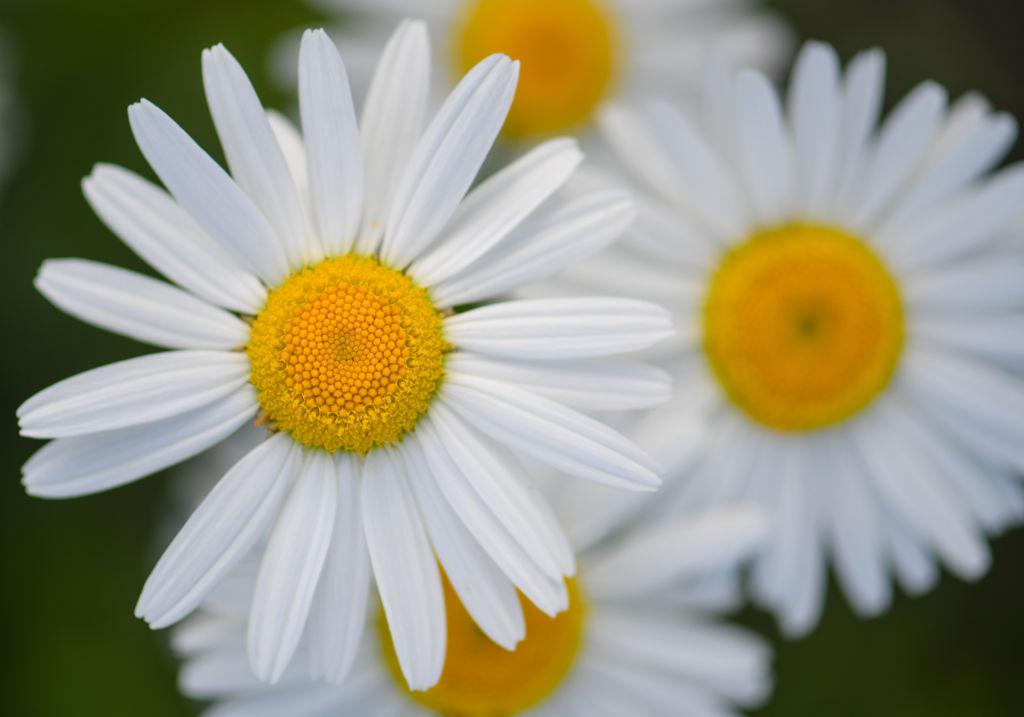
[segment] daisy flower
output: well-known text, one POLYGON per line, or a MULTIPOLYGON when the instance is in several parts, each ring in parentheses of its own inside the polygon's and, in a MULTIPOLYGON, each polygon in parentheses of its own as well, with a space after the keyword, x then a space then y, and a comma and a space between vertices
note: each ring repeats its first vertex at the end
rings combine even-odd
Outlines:
POLYGON ((187 616, 264 534, 269 534, 252 604, 248 644, 255 674, 270 681, 279 677, 308 628, 315 674, 340 681, 350 665, 361 632, 371 573, 382 599, 402 671, 415 688, 430 687, 440 676, 445 650, 443 595, 438 559, 460 594, 477 596, 472 613, 485 633, 509 648, 524 637, 524 625, 513 585, 550 615, 566 607, 563 577, 574 570, 571 552, 540 498, 510 470, 506 450, 521 451, 570 475, 631 489, 651 490, 660 483, 653 462, 622 435, 566 405, 636 407, 665 400, 670 386, 663 371, 606 357, 652 344, 671 334, 668 312, 641 301, 595 298, 479 303, 576 260, 618 237, 635 213, 628 197, 613 191, 566 197, 557 192, 581 160, 574 141, 553 139, 466 193, 497 134, 515 91, 518 65, 502 55, 488 57, 470 71, 429 123, 425 123, 427 34, 422 23, 404 22, 389 41, 358 124, 340 54, 322 30, 304 35, 299 70, 302 132, 264 110, 238 62, 220 45, 202 54, 207 100, 231 170, 230 176, 163 112, 147 100, 129 108, 130 123, 141 151, 170 193, 123 169, 100 165, 84 183, 86 197, 103 221, 152 266, 180 286, 85 260, 47 260, 36 279, 39 290, 60 308, 87 322, 170 350, 85 372, 30 397, 18 411, 22 435, 53 439, 24 466, 24 484, 33 496, 68 497, 104 490, 154 473, 214 445, 257 416, 270 435, 223 476, 166 550, 143 589, 136 613, 157 629, 187 616))
MULTIPOLYGON (((503 134, 511 139, 528 140, 579 129, 590 124, 599 106, 616 95, 654 90, 684 92, 696 87, 700 69, 711 55, 740 66, 779 67, 789 54, 791 36, 787 26, 757 0, 687 0, 681 3, 656 0, 421 0, 311 0, 325 11, 345 15, 346 23, 335 32, 346 47, 354 47, 353 76, 356 84, 371 74, 374 59, 395 18, 411 14, 426 16, 439 55, 434 59, 434 75, 448 86, 483 58, 498 51, 523 62, 521 81, 503 134)), ((285 52, 279 65, 287 69, 294 52, 285 52)))
POLYGON ((365 716, 428 717, 432 715, 566 717, 581 715, 725 715, 763 703, 771 689, 770 650, 759 637, 720 622, 716 613, 735 604, 740 595, 735 566, 754 551, 766 528, 762 514, 746 508, 728 507, 654 522, 616 519, 618 496, 601 489, 581 490, 575 486, 550 498, 579 552, 579 574, 567 582, 570 602, 568 610, 551 619, 523 600, 527 638, 510 652, 483 637, 448 581, 444 584, 449 649, 441 682, 429 691, 409 691, 397 667, 386 623, 377 607, 377 630, 367 633, 348 682, 339 686, 310 680, 307 671, 295 663, 274 687, 257 681, 248 668, 245 643, 246 615, 255 577, 254 564, 242 563, 223 587, 209 596, 199 612, 173 632, 172 643, 184 660, 179 683, 186 696, 214 702, 203 717, 253 717, 260 715, 359 717, 365 716))
POLYGON ((611 106, 602 117, 603 134, 638 191, 639 217, 627 239, 587 267, 571 272, 570 285, 597 282, 619 295, 654 297, 675 307, 681 338, 662 356, 675 376, 677 399, 651 417, 640 444, 652 451, 679 488, 676 500, 700 506, 753 500, 774 515, 774 531, 755 563, 751 584, 758 602, 777 612, 785 631, 798 636, 818 623, 829 562, 857 612, 876 615, 891 604, 891 573, 913 594, 928 590, 937 580, 937 562, 964 579, 977 579, 991 561, 986 538, 1024 517, 1024 493, 1015 476, 1024 470, 1024 257, 1007 239, 1024 210, 1024 167, 993 171, 1016 139, 1016 122, 973 94, 948 107, 946 92, 932 81, 920 85, 880 123, 886 58, 878 50, 861 53, 843 73, 833 48, 812 42, 801 53, 784 103, 763 73, 710 72, 700 114, 691 116, 659 100, 640 107, 611 106))

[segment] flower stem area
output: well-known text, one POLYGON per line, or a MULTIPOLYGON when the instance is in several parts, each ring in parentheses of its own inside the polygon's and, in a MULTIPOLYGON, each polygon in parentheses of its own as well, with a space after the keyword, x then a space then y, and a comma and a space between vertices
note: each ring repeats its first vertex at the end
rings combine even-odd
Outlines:
MULTIPOLYGON (((20 467, 37 446, 17 436, 13 419, 16 406, 35 391, 75 372, 148 351, 146 347, 65 318, 34 290, 29 279, 46 256, 84 256, 146 272, 141 261, 94 219, 79 185, 98 157, 151 176, 128 131, 125 108, 143 94, 167 108, 204 148, 218 147, 201 93, 191 91, 200 76, 198 49, 223 40, 252 73, 264 103, 284 109, 292 102, 267 71, 275 41, 285 30, 327 21, 300 0, 263 3, 256 12, 250 0, 90 0, 8 0, 0 4, 0 35, 17 64, 8 70, 20 103, 17 165, 0 190, 0 321, 5 335, 0 415, 11 417, 0 435, 3 483, 0 505, 4 590, 0 592, 0 648, 6 652, 0 687, 0 714, 48 717, 145 715, 163 717, 198 714, 201 708, 179 696, 166 636, 129 617, 148 569, 180 526, 165 524, 169 502, 175 499, 173 473, 70 504, 26 498, 18 480, 20 467)), ((740 619, 763 632, 775 645, 776 690, 771 703, 756 715, 995 717, 1019 711, 1024 627, 1019 608, 1024 602, 1024 530, 995 542, 992 571, 974 587, 944 575, 936 591, 912 602, 901 596, 882 618, 864 621, 854 615, 832 586, 821 628, 802 641, 784 642, 766 616, 748 611, 740 619)), ((769 3, 793 22, 802 36, 833 42, 844 59, 860 48, 881 45, 890 57, 890 98, 902 95, 921 77, 935 77, 956 97, 971 86, 981 88, 996 106, 1024 117, 1024 51, 1017 40, 1023 12, 1014 0, 829 0, 775 0, 769 3)), ((1013 159, 1024 157, 1020 144, 1013 159)))

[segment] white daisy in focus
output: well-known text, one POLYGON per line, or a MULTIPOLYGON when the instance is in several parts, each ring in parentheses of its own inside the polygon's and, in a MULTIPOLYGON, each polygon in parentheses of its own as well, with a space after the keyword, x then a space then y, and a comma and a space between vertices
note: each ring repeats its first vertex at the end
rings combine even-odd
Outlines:
POLYGON ((377 630, 366 635, 349 680, 340 687, 312 681, 304 667, 295 663, 275 686, 259 683, 250 671, 246 656, 246 616, 255 577, 254 564, 242 564, 223 587, 210 596, 198 613, 174 631, 172 642, 185 661, 178 680, 185 695, 214 702, 203 717, 252 717, 264 715, 355 717, 390 715, 396 717, 528 715, 532 717, 731 715, 740 707, 758 707, 771 691, 770 649, 759 637, 719 621, 715 613, 735 605, 741 595, 735 567, 753 552, 766 531, 762 515, 745 508, 726 508, 655 522, 618 520, 617 494, 590 486, 570 486, 551 500, 579 552, 579 575, 568 582, 571 599, 568 610, 551 619, 523 600, 528 635, 512 652, 499 647, 481 634, 447 581, 445 585, 448 640, 447 662, 440 683, 429 691, 411 692, 400 679, 384 620, 377 614, 377 630))
MULTIPOLYGON (((511 139, 528 140, 578 130, 591 123, 599 106, 610 99, 628 94, 655 92, 689 93, 699 85, 700 70, 712 55, 737 67, 750 65, 775 69, 790 57, 791 33, 788 26, 756 0, 558 0, 311 0, 311 4, 344 17, 345 23, 333 33, 342 46, 353 48, 352 75, 357 87, 369 79, 381 44, 397 18, 412 14, 426 17, 437 52, 433 72, 443 86, 450 86, 479 61, 493 53, 502 53, 522 62, 522 78, 503 134, 511 139)), ((293 77, 291 43, 284 43, 279 64, 286 78, 293 77)))
POLYGON ((569 603, 563 577, 574 572, 572 552, 539 495, 517 478, 504 449, 523 452, 567 474, 630 489, 651 490, 659 484, 654 463, 624 436, 566 406, 635 408, 666 400, 668 376, 650 367, 605 358, 653 344, 671 334, 668 312, 644 302, 590 298, 502 302, 456 312, 572 263, 615 240, 635 213, 628 196, 615 192, 555 196, 582 158, 573 140, 546 143, 465 195, 505 118, 516 86, 517 64, 494 55, 472 69, 429 124, 425 122, 428 38, 422 23, 404 22, 388 43, 358 124, 339 52, 321 30, 304 36, 299 71, 302 136, 281 117, 266 114, 239 63, 220 45, 202 55, 207 98, 232 174, 228 175, 168 116, 146 100, 129 108, 136 142, 170 194, 123 169, 100 165, 84 183, 85 195, 99 215, 136 253, 181 287, 83 259, 45 262, 36 285, 57 306, 84 321, 172 351, 124 361, 70 378, 32 397, 18 411, 22 435, 53 439, 24 466, 24 484, 32 495, 60 498, 100 491, 141 478, 205 450, 257 416, 271 435, 227 472, 173 540, 145 585, 136 613, 157 629, 187 616, 257 542, 268 536, 249 621, 249 653, 256 675, 272 682, 281 675, 308 629, 314 676, 342 680, 358 645, 372 573, 393 633, 399 663, 411 686, 422 690, 438 681, 446 647, 439 561, 460 593, 476 596, 471 612, 485 634, 510 648, 523 639, 525 627, 515 588, 552 616, 569 603), (440 520, 446 541, 430 535, 440 520))
POLYGON ((690 116, 661 101, 634 108, 612 106, 602 118, 603 133, 637 188, 640 217, 621 244, 567 277, 568 285, 597 284, 620 295, 648 297, 676 308, 681 337, 664 358, 675 376, 677 399, 650 417, 646 437, 637 439, 676 478, 682 502, 702 506, 753 501, 770 509, 776 526, 753 570, 753 591, 759 602, 777 612, 786 633, 802 634, 817 624, 824 597, 827 562, 859 614, 882 613, 891 602, 891 572, 914 595, 933 587, 939 561, 964 579, 977 579, 990 565, 986 534, 993 535, 1024 518, 1024 493, 1016 476, 1024 469, 1024 254, 1005 240, 1024 211, 1024 167, 993 171, 1016 139, 1016 122, 972 94, 948 108, 945 90, 930 81, 915 89, 878 128, 886 61, 879 50, 858 55, 844 74, 833 48, 812 42, 797 61, 785 106, 766 77, 755 71, 711 74, 700 116, 690 116))

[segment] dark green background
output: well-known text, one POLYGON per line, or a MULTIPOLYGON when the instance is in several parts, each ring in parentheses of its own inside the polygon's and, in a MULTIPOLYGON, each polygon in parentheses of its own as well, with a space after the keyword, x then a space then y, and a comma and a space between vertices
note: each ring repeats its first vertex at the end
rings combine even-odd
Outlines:
MULTIPOLYGON (((135 599, 154 558, 151 534, 165 506, 168 477, 160 476, 102 495, 63 503, 26 498, 19 484, 20 466, 36 445, 17 436, 14 409, 25 397, 61 377, 146 350, 143 346, 96 331, 59 313, 34 292, 30 280, 46 256, 82 256, 137 268, 140 262, 94 218, 81 196, 78 183, 96 161, 111 161, 146 172, 129 132, 124 108, 142 95, 159 103, 208 148, 216 146, 200 83, 200 49, 223 40, 249 70, 269 105, 288 101, 267 83, 266 56, 274 36, 284 29, 317 23, 316 15, 298 3, 219 0, 0 0, 0 18, 17 54, 16 84, 27 109, 23 161, 0 202, 0 275, 2 463, 0 598, 0 714, 18 717, 53 716, 190 715, 196 708, 175 694, 174 665, 159 636, 131 616, 135 599)), ((743 616, 778 641, 777 695, 763 715, 998 716, 1024 714, 1021 608, 1024 588, 1020 575, 1024 535, 1018 531, 995 544, 995 568, 977 587, 945 577, 938 591, 920 600, 900 599, 887 616, 866 623, 855 618, 833 589, 823 624, 809 639, 782 643, 764 615, 743 616)), ((834 42, 845 58, 864 46, 880 45, 890 53, 890 101, 926 76, 944 82, 955 95, 975 87, 1018 116, 1024 114, 1024 69, 1020 19, 1015 0, 777 0, 804 35, 834 42)))

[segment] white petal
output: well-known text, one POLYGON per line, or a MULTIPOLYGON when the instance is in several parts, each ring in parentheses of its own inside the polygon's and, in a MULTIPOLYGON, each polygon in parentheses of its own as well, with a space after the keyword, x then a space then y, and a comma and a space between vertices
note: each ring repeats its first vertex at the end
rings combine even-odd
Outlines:
POLYGON ((431 286, 452 276, 469 267, 510 234, 517 226, 565 183, 580 164, 583 156, 576 141, 571 139, 556 139, 542 144, 485 181, 467 196, 444 231, 445 236, 438 245, 430 249, 410 267, 409 272, 422 286, 431 286))
POLYGON ((446 618, 439 571, 411 490, 400 463, 385 449, 378 449, 368 455, 365 462, 361 499, 366 538, 375 577, 400 668, 411 690, 425 690, 435 685, 442 674, 446 644, 446 618))
POLYGON ((998 114, 983 117, 969 135, 959 140, 959 144, 915 182, 912 190, 905 199, 901 200, 897 209, 877 231, 880 236, 898 233, 904 227, 911 226, 925 213, 990 170, 1002 159, 1013 144, 1017 136, 1017 124, 1010 115, 998 114))
POLYGON ((166 348, 231 350, 241 348, 249 341, 249 327, 235 316, 164 282, 133 272, 97 262, 75 259, 50 259, 44 262, 35 281, 35 286, 47 299, 67 313, 83 321, 142 342, 166 348))
POLYGON ((503 124, 514 95, 520 66, 501 55, 494 55, 482 61, 468 73, 452 92, 420 140, 396 189, 389 212, 382 254, 384 260, 393 267, 404 268, 432 243, 454 213, 476 175, 503 124))
POLYGON ((339 453, 334 456, 334 480, 338 483, 335 527, 307 628, 313 679, 323 678, 340 685, 347 677, 355 660, 365 625, 370 583, 370 568, 360 505, 360 467, 358 459, 353 454, 339 453))
POLYGON ((839 136, 842 105, 839 60, 835 50, 825 43, 808 42, 797 59, 791 81, 789 99, 789 113, 792 125, 797 171, 797 209, 802 215, 821 216, 825 209, 825 204, 835 190, 839 157, 839 136))
MULTIPOLYGON (((413 461, 424 460, 430 473, 429 480, 435 480, 446 500, 468 531, 500 569, 538 609, 552 617, 568 607, 568 593, 557 564, 545 559, 549 569, 557 578, 552 577, 528 554, 521 544, 523 537, 509 532, 496 512, 475 489, 474 482, 480 471, 472 469, 480 464, 476 459, 464 464, 458 459, 467 450, 460 445, 451 443, 451 434, 444 438, 439 434, 432 419, 426 419, 417 430, 417 443, 409 449, 413 461)), ((431 412, 437 416, 437 408, 431 412)))
POLYGON ((66 498, 94 493, 125 484, 172 466, 203 451, 227 437, 253 416, 258 408, 257 398, 251 386, 246 385, 223 400, 175 417, 135 427, 84 436, 60 439, 50 442, 32 456, 23 468, 23 484, 30 495, 48 498, 66 498))
POLYGON ((255 674, 262 681, 276 683, 291 661, 303 633, 334 531, 337 502, 337 482, 332 457, 322 450, 307 451, 292 489, 275 523, 266 548, 255 588, 249 623, 248 639, 250 663, 255 674))
POLYGON ((954 314, 984 315, 993 312, 1006 312, 1024 310, 1024 257, 998 255, 967 262, 958 262, 935 271, 930 271, 901 279, 901 288, 905 301, 913 315, 942 317, 954 314))
POLYGON ((671 377, 667 372, 641 363, 600 359, 565 362, 539 362, 505 361, 460 352, 451 355, 445 360, 448 371, 470 374, 505 382, 574 408, 594 410, 625 410, 651 407, 668 401, 671 395, 671 377))
POLYGON ((242 459, 219 482, 195 511, 164 553, 145 584, 136 609, 136 615, 143 618, 155 629, 173 624, 195 609, 224 576, 248 553, 273 522, 293 477, 301 463, 301 451, 287 435, 279 433, 267 440, 242 459))
POLYGON ((882 126, 869 163, 866 168, 860 196, 852 219, 853 225, 863 231, 873 226, 882 210, 891 204, 908 179, 919 166, 941 122, 947 99, 946 91, 936 83, 926 82, 921 85, 896 107, 882 126))
POLYGON ((904 520, 913 531, 927 540, 952 568, 965 577, 977 577, 988 569, 989 553, 982 537, 949 487, 933 475, 934 467, 920 449, 908 427, 908 421, 896 408, 895 402, 884 402, 876 408, 871 417, 860 424, 860 430, 855 434, 861 455, 877 490, 899 519, 904 520))
POLYGON ((256 277, 243 268, 243 263, 237 260, 206 234, 184 210, 163 190, 129 171, 119 167, 100 164, 83 182, 83 191, 92 208, 108 227, 145 261, 169 279, 211 303, 244 313, 256 314, 263 305, 266 295, 264 288, 256 277))
POLYGON ((171 118, 150 102, 144 100, 129 107, 129 119, 137 142, 147 160, 174 197, 199 225, 240 263, 269 284, 276 285, 288 275, 288 261, 283 249, 268 221, 222 168, 213 161, 171 118))
POLYGON ((262 105, 251 83, 237 60, 221 44, 202 52, 203 77, 207 100, 229 167, 235 180, 269 222, 293 269, 300 267, 307 258, 304 218, 296 189, 283 154, 271 128, 262 105))
POLYGON ((619 600, 650 595, 710 571, 734 568, 739 562, 752 555, 767 533, 768 524, 765 516, 758 510, 743 507, 708 511, 686 520, 666 519, 633 531, 587 564, 587 582, 589 593, 602 599, 619 600))
POLYGON ((743 71, 737 78, 737 101, 740 123, 738 139, 744 179, 753 200, 759 222, 763 225, 774 225, 785 219, 793 209, 794 191, 794 163, 792 143, 785 125, 779 97, 767 78, 759 72, 743 71))
POLYGON ((572 298, 508 301, 494 304, 449 317, 443 322, 446 340, 462 349, 505 358, 559 360, 626 353, 647 348, 673 335, 671 317, 667 311, 653 304, 629 299, 572 298))
POLYGON ((889 240, 882 239, 886 244, 883 249, 886 259, 902 273, 927 268, 961 259, 990 243, 1011 227, 1024 214, 1024 164, 1017 164, 1001 171, 976 188, 944 204, 910 227, 904 227, 900 235, 889 240))
POLYGON ((706 141, 694 123, 674 106, 662 101, 652 103, 648 110, 650 129, 681 184, 682 195, 677 199, 721 240, 729 240, 742 235, 750 220, 732 171, 714 147, 706 141))
POLYGON ((882 51, 874 49, 860 53, 848 64, 843 91, 843 105, 839 140, 840 152, 840 173, 839 188, 832 210, 848 219, 852 217, 853 203, 860 189, 867 163, 867 148, 881 113, 885 90, 886 58, 882 51))
POLYGON ((540 210, 517 229, 512 237, 469 269, 440 283, 431 290, 439 306, 452 306, 476 301, 501 294, 555 273, 602 250, 622 235, 636 214, 634 203, 627 193, 615 191, 602 191, 587 194, 564 203, 552 211, 540 210))
POLYGON ((485 434, 541 462, 574 475, 617 487, 635 490, 652 490, 660 484, 657 466, 629 440, 605 425, 554 402, 499 382, 467 375, 450 375, 442 389, 440 398, 465 420, 485 434))
POLYGON ((358 126, 346 70, 336 47, 323 30, 305 32, 302 39, 299 63, 299 94, 303 132, 307 150, 310 188, 313 213, 320 240, 327 255, 345 254, 352 248, 362 215, 363 187, 363 159, 358 126))
POLYGON ((53 438, 103 432, 165 419, 204 406, 235 392, 248 382, 249 366, 244 354, 215 351, 176 351, 148 355, 115 363, 85 372, 64 380, 36 394, 23 403, 17 411, 22 435, 53 438))
POLYGON ((324 250, 319 238, 316 234, 310 192, 307 152, 303 138, 299 130, 290 118, 274 110, 268 110, 266 114, 272 131, 284 157, 288 170, 298 194, 306 229, 306 238, 305 253, 308 263, 313 264, 324 258, 324 250))
POLYGON ((920 318, 913 321, 910 328, 916 342, 943 350, 958 352, 982 361, 1000 366, 1009 371, 1018 370, 1024 363, 1024 315, 1018 313, 1007 315, 937 318, 920 318))
POLYGON ((833 448, 831 465, 834 473, 828 480, 826 489, 829 499, 825 504, 826 513, 824 524, 830 539, 836 575, 853 608, 861 615, 868 616, 882 613, 892 602, 892 592, 887 573, 884 521, 884 513, 873 490, 855 460, 855 447, 845 444, 833 448))
POLYGON ((725 625, 666 616, 622 609, 610 609, 603 606, 594 609, 589 637, 596 651, 617 655, 626 664, 675 677, 680 682, 693 682, 748 706, 759 704, 768 694, 771 649, 761 638, 752 633, 725 625))
POLYGON ((439 488, 417 441, 409 437, 400 448, 431 542, 446 575, 463 606, 479 627, 492 641, 510 651, 525 637, 525 622, 518 595, 513 585, 490 558, 454 511, 439 488))
POLYGON ((379 241, 386 228, 384 224, 390 208, 393 195, 423 131, 430 80, 430 50, 426 27, 421 21, 403 20, 391 36, 376 67, 363 108, 360 122, 365 175, 363 222, 356 248, 360 253, 371 254, 377 250, 379 241))

